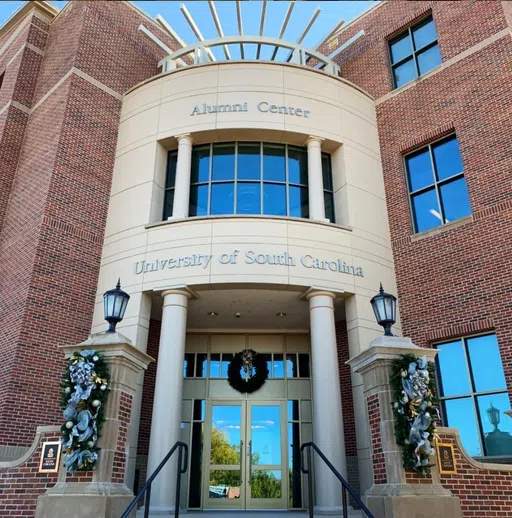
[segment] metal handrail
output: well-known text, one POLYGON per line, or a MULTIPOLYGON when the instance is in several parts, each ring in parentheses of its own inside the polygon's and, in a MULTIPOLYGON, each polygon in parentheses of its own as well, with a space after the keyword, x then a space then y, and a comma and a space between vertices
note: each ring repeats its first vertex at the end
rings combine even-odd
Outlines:
POLYGON ((312 458, 311 449, 313 449, 325 463, 336 477, 342 483, 342 494, 343 518, 348 518, 347 491, 352 497, 368 518, 375 518, 374 516, 361 500, 357 494, 352 489, 347 482, 336 469, 314 442, 308 442, 301 445, 301 472, 308 475, 308 495, 309 517, 314 518, 313 501, 313 485, 311 469, 312 465, 312 458), (307 470, 304 461, 304 450, 307 449, 307 470))
POLYGON ((121 516, 121 518, 128 518, 130 514, 145 494, 146 494, 146 500, 144 504, 144 518, 149 518, 149 514, 151 493, 151 486, 153 481, 177 449, 178 451, 177 474, 176 486, 175 509, 175 518, 179 518, 181 483, 181 475, 187 471, 188 461, 188 445, 178 440, 146 482, 135 498, 132 501, 129 506, 121 516))

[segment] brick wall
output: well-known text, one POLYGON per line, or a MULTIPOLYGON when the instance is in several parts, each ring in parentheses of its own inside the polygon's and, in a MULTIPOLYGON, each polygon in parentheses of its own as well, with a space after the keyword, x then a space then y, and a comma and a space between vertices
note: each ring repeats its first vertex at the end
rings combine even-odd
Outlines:
POLYGON ((29 112, 32 104, 36 80, 42 60, 42 55, 49 28, 48 24, 43 21, 37 11, 33 12, 4 35, 0 41, 0 47, 3 51, 0 55, 0 74, 4 75, 0 89, 0 233, 1 233, 11 189, 20 153, 29 112))
POLYGON ((380 426, 381 420, 381 412, 378 393, 366 398, 367 412, 369 424, 371 443, 371 451, 373 467, 374 480, 374 484, 383 484, 387 483, 387 477, 382 446, 380 426))
POLYGON ((452 491, 452 493, 460 498, 463 518, 483 518, 498 517, 509 518, 512 514, 512 466, 485 464, 474 461, 460 448, 460 437, 448 429, 439 429, 441 442, 454 444, 457 474, 451 475, 441 475, 441 482, 443 486, 452 491))
POLYGON ((338 359, 342 405, 343 423, 344 430, 345 450, 347 462, 347 474, 348 482, 355 491, 359 494, 359 480, 356 437, 354 407, 351 376, 351 367, 345 363, 349 360, 349 351, 347 329, 347 325, 346 321, 336 322, 336 332, 338 359))
POLYGON ((50 25, 45 27, 39 19, 27 25, 27 39, 45 53, 39 66, 31 54, 26 57, 22 70, 26 79, 15 90, 10 73, 6 87, 16 92, 18 101, 28 102, 26 130, 19 156, 9 157, 11 170, 16 172, 9 187, 9 175, 2 175, 0 198, 5 215, 0 241, 0 260, 3 266, 3 275, 0 287, 0 350, 4 359, 0 368, 0 445, 29 446, 38 423, 60 422, 59 381, 64 362, 57 346, 84 341, 90 329, 116 145, 122 94, 137 83, 157 73, 157 64, 164 52, 137 29, 141 22, 148 25, 170 46, 176 46, 156 25, 126 2, 70 2, 50 25), (13 437, 12 429, 20 431, 13 437))
POLYGON ((4 518, 10 517, 25 518, 34 518, 37 498, 49 488, 53 487, 57 481, 57 473, 38 473, 42 446, 44 442, 60 440, 60 432, 55 430, 41 433, 32 455, 24 462, 16 466, 7 468, 2 465, 6 463, 0 463, 0 515, 4 518))
POLYGON ((499 341, 509 389, 512 393, 512 335, 509 287, 512 282, 512 193, 510 181, 512 169, 512 122, 509 115, 512 108, 512 90, 509 83, 512 66, 512 36, 510 32, 511 2, 477 1, 451 2, 384 2, 347 27, 336 39, 339 45, 363 28, 367 35, 339 58, 343 76, 376 96, 378 127, 403 333, 419 345, 428 346, 434 341, 468 333, 495 330, 499 341), (423 235, 413 235, 403 158, 405 152, 427 143, 449 132, 455 132, 459 142, 473 216, 423 235), (443 67, 393 92, 388 55, 388 39, 430 12, 434 15, 443 67))

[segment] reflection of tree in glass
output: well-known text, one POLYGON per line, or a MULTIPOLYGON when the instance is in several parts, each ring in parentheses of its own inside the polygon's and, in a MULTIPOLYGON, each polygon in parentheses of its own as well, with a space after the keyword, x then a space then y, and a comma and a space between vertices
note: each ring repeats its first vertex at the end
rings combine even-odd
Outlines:
POLYGON ((252 498, 280 498, 282 494, 281 491, 281 480, 278 479, 273 472, 263 471, 254 471, 252 476, 251 493, 252 498))
POLYGON ((229 439, 225 431, 221 431, 215 428, 212 428, 211 443, 211 464, 224 465, 236 465, 240 464, 240 446, 230 444, 229 439))
MULTIPOLYGON (((210 462, 214 465, 240 465, 240 446, 230 445, 226 432, 212 428, 211 443, 211 453, 210 462)), ((210 485, 222 485, 240 487, 240 474, 239 470, 215 470, 210 472, 210 485)))

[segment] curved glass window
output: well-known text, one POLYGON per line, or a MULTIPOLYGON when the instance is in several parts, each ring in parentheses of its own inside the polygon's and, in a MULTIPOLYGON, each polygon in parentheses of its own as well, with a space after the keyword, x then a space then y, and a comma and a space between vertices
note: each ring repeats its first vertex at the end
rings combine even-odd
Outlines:
MULTIPOLYGON (((307 152, 305 148, 282 144, 254 142, 236 142, 203 145, 194 147, 192 155, 189 216, 222 215, 240 214, 245 215, 264 215, 287 216, 305 218, 309 218, 308 185, 308 163, 307 152)), ((322 162, 326 218, 334 223, 334 213, 332 172, 330 155, 322 153, 322 162)), ((164 220, 172 215, 177 154, 172 150, 169 154, 164 209, 164 220)))

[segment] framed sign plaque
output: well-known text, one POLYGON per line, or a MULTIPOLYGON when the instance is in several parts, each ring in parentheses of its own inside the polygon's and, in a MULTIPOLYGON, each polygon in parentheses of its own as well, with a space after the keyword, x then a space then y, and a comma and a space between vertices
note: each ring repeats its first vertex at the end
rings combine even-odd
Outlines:
POLYGON ((441 475, 446 474, 456 474, 457 470, 454 452, 453 444, 447 443, 438 443, 437 446, 438 461, 439 471, 441 475))
POLYGON ((50 473, 57 473, 59 469, 60 456, 61 452, 61 442, 44 442, 42 448, 41 457, 39 469, 39 472, 50 473))

